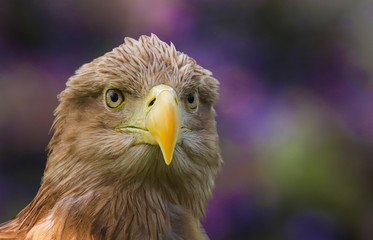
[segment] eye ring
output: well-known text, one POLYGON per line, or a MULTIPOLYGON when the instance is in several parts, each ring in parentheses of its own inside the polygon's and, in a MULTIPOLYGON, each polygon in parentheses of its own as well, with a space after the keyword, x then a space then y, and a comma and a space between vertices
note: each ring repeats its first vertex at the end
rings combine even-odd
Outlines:
POLYGON ((192 91, 194 92, 189 93, 186 97, 185 101, 188 111, 193 112, 197 111, 199 102, 198 94, 197 91, 192 91))
POLYGON ((125 102, 125 99, 123 94, 119 89, 111 88, 110 88, 105 91, 105 102, 107 107, 111 110, 117 110, 122 107, 125 102))

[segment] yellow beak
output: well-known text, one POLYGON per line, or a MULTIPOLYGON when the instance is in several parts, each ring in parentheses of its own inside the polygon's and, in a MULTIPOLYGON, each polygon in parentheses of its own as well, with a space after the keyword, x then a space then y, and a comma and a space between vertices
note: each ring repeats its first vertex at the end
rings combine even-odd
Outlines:
POLYGON ((177 97, 175 91, 170 87, 166 85, 160 85, 153 87, 149 94, 150 98, 149 103, 150 110, 147 115, 145 125, 148 130, 160 147, 165 161, 168 166, 171 163, 175 146, 179 135, 180 129, 180 124, 181 120, 177 97))

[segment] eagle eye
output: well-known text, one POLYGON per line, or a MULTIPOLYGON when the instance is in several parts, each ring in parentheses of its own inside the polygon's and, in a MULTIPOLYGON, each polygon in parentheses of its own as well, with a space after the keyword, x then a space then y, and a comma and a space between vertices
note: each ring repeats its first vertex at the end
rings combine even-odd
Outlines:
POLYGON ((193 92, 187 95, 186 99, 186 103, 187 107, 190 112, 193 112, 197 110, 199 101, 197 92, 195 91, 193 91, 193 92))
POLYGON ((112 110, 116 110, 118 109, 124 104, 125 100, 125 99, 122 92, 120 90, 116 89, 107 89, 105 95, 105 102, 108 108, 112 110))

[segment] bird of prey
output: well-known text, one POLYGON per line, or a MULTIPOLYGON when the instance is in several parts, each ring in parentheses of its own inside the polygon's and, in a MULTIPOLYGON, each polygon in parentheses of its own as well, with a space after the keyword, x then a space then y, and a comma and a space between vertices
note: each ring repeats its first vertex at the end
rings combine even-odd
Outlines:
POLYGON ((215 177, 222 164, 215 119, 214 103, 218 96, 218 81, 211 76, 211 72, 198 65, 194 59, 183 53, 176 50, 173 44, 167 44, 153 34, 149 36, 142 36, 137 40, 126 38, 123 44, 102 56, 80 67, 67 82, 66 89, 58 95, 59 104, 55 111, 55 120, 52 127, 54 133, 49 145, 48 159, 41 186, 35 198, 13 219, 0 226, 0 239, 54 240, 119 239, 145 240, 150 239, 208 239, 200 223, 200 219, 204 217, 208 200, 212 195, 215 177))

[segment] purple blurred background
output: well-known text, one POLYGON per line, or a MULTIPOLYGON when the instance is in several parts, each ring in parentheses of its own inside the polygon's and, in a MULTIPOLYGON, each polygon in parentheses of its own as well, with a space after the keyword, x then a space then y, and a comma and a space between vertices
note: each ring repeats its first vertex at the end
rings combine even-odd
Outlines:
POLYGON ((211 239, 283 239, 296 240, 373 239, 373 20, 373 0, 254 0, 250 1, 228 0, 134 0, 130 1, 68 0, 2 0, 0 7, 0 222, 10 219, 30 202, 38 190, 46 160, 45 148, 51 136, 48 132, 53 120, 53 111, 57 104, 56 95, 64 89, 66 80, 80 66, 120 45, 126 35, 137 39, 142 34, 156 33, 165 42, 172 41, 178 49, 196 59, 199 64, 211 70, 221 83, 221 96, 216 106, 218 127, 225 164, 217 179, 214 197, 210 202, 204 226, 211 239))

